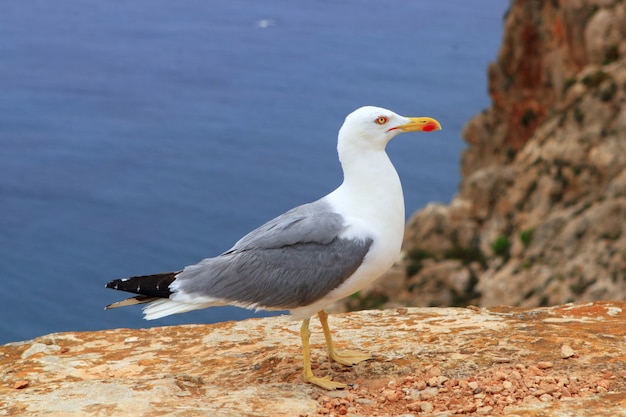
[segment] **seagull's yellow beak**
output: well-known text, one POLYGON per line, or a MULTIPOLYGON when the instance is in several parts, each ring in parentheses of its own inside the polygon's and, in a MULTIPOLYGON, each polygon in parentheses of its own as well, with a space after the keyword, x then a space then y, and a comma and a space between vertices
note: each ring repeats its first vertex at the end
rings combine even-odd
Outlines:
POLYGON ((409 117, 410 122, 396 127, 389 130, 394 130, 398 129, 404 132, 408 132, 421 131, 428 132, 442 129, 441 125, 436 119, 428 117, 409 117))

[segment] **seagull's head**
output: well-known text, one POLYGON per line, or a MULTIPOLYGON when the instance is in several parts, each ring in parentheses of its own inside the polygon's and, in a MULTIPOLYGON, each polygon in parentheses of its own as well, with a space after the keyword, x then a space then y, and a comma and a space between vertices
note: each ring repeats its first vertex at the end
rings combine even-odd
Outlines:
POLYGON ((354 111, 347 116, 339 132, 339 141, 345 144, 351 143, 360 147, 379 149, 384 149, 386 145, 392 138, 401 133, 407 132, 420 131, 428 132, 436 130, 441 130, 441 124, 436 120, 429 117, 405 117, 397 114, 390 110, 378 107, 370 106, 364 106, 354 111))

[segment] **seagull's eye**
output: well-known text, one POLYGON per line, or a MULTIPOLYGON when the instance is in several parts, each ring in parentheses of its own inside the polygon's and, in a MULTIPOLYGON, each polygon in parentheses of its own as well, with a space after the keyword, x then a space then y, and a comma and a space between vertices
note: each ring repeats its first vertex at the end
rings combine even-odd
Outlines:
POLYGON ((382 125, 386 124, 388 122, 388 118, 384 116, 381 116, 377 118, 376 121, 377 124, 382 125))

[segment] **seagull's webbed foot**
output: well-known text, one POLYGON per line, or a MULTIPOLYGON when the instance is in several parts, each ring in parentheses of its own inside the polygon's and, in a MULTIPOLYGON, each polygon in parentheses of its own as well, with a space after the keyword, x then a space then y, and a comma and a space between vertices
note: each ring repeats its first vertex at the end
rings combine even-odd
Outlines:
POLYGON ((342 389, 348 385, 339 382, 333 381, 328 377, 317 377, 312 374, 309 377, 305 376, 306 381, 327 390, 331 390, 342 389))
POLYGON ((310 351, 309 340, 310 336, 309 323, 309 319, 303 321, 301 329, 302 346, 303 350, 304 374, 305 381, 316 385, 322 388, 329 390, 341 389, 346 387, 346 384, 333 381, 328 377, 317 377, 312 373, 310 361, 310 351))
POLYGON ((372 357, 368 354, 357 351, 347 350, 342 351, 338 351, 334 349, 331 352, 329 348, 329 356, 336 362, 348 366, 352 366, 367 360, 372 359, 372 357))
POLYGON ((337 351, 334 346, 334 345, 328 324, 328 314, 323 310, 318 313, 318 317, 322 326, 328 350, 330 358, 338 363, 348 366, 352 366, 366 360, 372 359, 372 357, 368 354, 356 351, 347 350, 343 351, 337 351))

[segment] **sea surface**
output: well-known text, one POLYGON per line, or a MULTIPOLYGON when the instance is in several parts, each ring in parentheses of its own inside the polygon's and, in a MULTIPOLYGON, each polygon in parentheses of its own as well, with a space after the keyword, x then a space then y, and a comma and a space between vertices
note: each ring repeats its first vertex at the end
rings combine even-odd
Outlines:
POLYGON ((487 64, 497 58, 507 0, 347 0, 343 1, 233 0, 106 0, 19 0, 0 3, 0 344, 54 332, 215 322, 264 315, 232 307, 214 308, 147 322, 138 307, 103 311, 103 307, 126 296, 103 287, 113 278, 175 270, 226 250, 246 232, 292 207, 317 199, 341 184, 341 172, 336 153, 336 134, 346 114, 363 105, 379 105, 408 116, 435 116, 445 128, 441 133, 401 135, 387 147, 403 182, 408 216, 430 202, 449 202, 458 187, 460 155, 465 146, 460 135, 465 122, 489 105, 486 83, 487 64))

